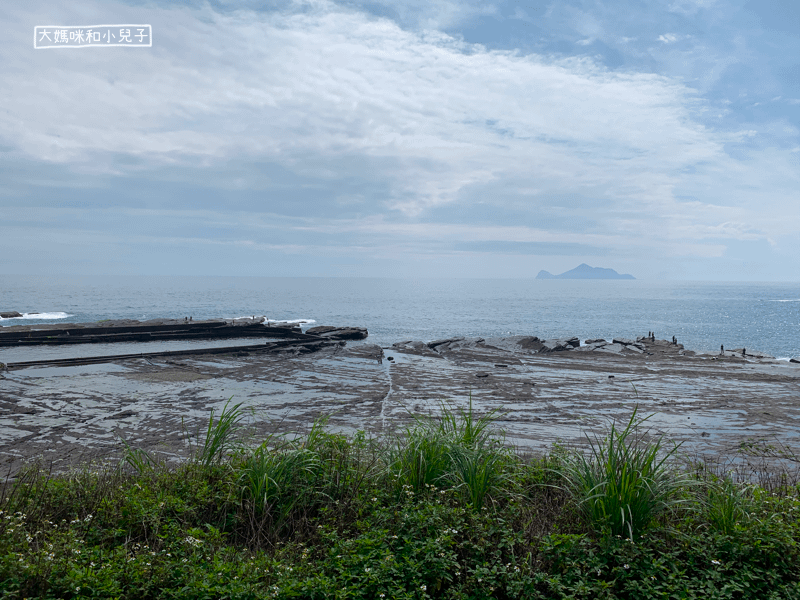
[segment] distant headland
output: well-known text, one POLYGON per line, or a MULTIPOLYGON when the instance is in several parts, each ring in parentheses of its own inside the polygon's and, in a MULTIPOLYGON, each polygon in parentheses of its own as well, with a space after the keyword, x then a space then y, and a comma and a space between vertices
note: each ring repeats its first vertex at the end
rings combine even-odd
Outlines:
POLYGON ((619 279, 632 280, 636 278, 629 274, 621 274, 612 269, 608 268, 592 267, 582 262, 578 267, 558 275, 554 275, 543 269, 537 274, 536 279, 619 279))

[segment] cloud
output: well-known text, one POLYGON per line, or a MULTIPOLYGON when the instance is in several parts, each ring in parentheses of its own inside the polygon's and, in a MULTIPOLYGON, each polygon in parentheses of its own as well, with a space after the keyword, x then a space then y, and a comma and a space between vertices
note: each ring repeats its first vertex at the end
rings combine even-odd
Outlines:
POLYGON ((484 50, 441 34, 408 33, 391 22, 319 3, 314 10, 298 13, 257 14, 247 11, 221 15, 212 11, 162 10, 153 15, 158 31, 179 31, 175 38, 155 51, 122 56, 97 49, 63 62, 41 51, 16 62, 17 69, 4 75, 13 94, 0 121, 1 137, 27 155, 40 160, 81 164, 85 169, 124 173, 137 168, 98 162, 97 155, 128 154, 150 164, 206 165, 240 156, 267 158, 304 172, 325 176, 324 162, 341 155, 364 155, 395 160, 393 207, 413 215, 432 205, 455 201, 461 188, 524 169, 561 187, 568 171, 575 187, 609 187, 623 172, 633 180, 644 164, 659 166, 656 180, 683 163, 715 155, 720 148, 691 117, 692 92, 677 82, 649 74, 611 73, 587 59, 555 59, 484 50), (307 156, 314 155, 323 165, 309 166, 307 156))
MULTIPOLYGON (((94 203, 107 202, 109 212, 72 212, 72 223, 89 218, 99 231, 108 231, 116 215, 129 214, 134 228, 159 230, 146 239, 243 246, 265 252, 320 252, 349 245, 355 254, 378 248, 386 252, 507 252, 519 254, 590 253, 721 256, 720 239, 768 239, 797 225, 795 217, 775 217, 790 210, 797 177, 792 151, 744 152, 748 160, 732 159, 728 149, 744 145, 742 132, 714 130, 704 119, 709 104, 683 80, 642 70, 609 70, 594 58, 490 49, 441 32, 468 15, 492 13, 492 6, 446 2, 391 5, 398 16, 389 18, 322 0, 282 5, 272 10, 137 6, 91 2, 54 8, 45 2, 3 10, 16 38, 0 47, 0 72, 8 92, 0 116, 0 164, 8 175, 1 191, 8 202, 43 202, 40 191, 83 185, 94 203), (154 47, 148 50, 19 51, 37 22, 94 22, 106 9, 121 19, 154 24, 154 47), (516 221, 498 224, 442 222, 429 217, 439 209, 467 211, 478 204, 515 208, 516 221), (575 231, 541 225, 544 216, 560 223, 584 223, 575 231), (281 225, 303 239, 270 241, 281 225), (136 198, 127 188, 140 179, 148 192, 136 198), (202 206, 190 193, 201 183, 206 190, 202 206), (29 162, 40 166, 29 173, 14 168, 29 162), (763 202, 777 212, 762 215, 763 202), (137 201, 148 209, 130 208, 137 201)), ((606 36, 604 24, 588 13, 571 11, 574 27, 590 38, 606 36)), ((667 33, 658 38, 667 45, 678 40, 679 33, 667 33)), ((783 126, 786 137, 796 136, 796 130, 783 126)))

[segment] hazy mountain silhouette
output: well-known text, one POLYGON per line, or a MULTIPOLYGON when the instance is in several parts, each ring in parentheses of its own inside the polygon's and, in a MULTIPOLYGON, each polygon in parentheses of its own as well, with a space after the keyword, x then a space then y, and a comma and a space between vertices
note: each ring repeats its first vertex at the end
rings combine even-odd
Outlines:
POLYGON ((554 275, 544 270, 540 271, 535 279, 622 279, 631 280, 636 278, 629 274, 618 274, 615 270, 607 268, 592 267, 584 263, 571 270, 558 275, 554 275))

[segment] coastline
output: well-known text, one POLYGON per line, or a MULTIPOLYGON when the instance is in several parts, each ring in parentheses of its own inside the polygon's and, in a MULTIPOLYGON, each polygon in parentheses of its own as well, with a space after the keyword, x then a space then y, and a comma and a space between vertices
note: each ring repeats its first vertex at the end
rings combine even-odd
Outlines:
POLYGON ((541 340, 530 335, 492 338, 452 338, 430 342, 406 341, 382 347, 368 341, 331 343, 306 354, 289 347, 270 352, 256 352, 243 348, 228 353, 119 360, 99 364, 18 369, 2 372, 0 401, 4 416, 0 423, 0 467, 15 472, 23 462, 39 458, 59 470, 81 461, 117 456, 121 446, 119 438, 167 457, 179 457, 187 452, 187 437, 208 421, 209 410, 218 411, 230 397, 249 411, 249 431, 256 443, 270 432, 304 431, 320 416, 330 416, 330 426, 343 431, 365 430, 377 436, 409 421, 412 413, 435 414, 443 400, 465 406, 470 397, 478 413, 499 410, 508 443, 533 452, 546 451, 553 443, 580 444, 586 433, 600 432, 609 420, 628 417, 635 407, 652 416, 649 422, 654 431, 684 444, 685 451, 733 459, 743 445, 792 444, 800 439, 795 423, 800 417, 800 365, 753 356, 715 355, 692 352, 668 340, 618 339, 573 346, 570 340, 541 340))

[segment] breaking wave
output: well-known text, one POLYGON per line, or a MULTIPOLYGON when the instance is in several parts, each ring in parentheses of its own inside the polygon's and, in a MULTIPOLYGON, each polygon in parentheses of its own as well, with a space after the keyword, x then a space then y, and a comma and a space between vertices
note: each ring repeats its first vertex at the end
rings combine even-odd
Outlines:
POLYGON ((271 323, 275 323, 279 322, 283 323, 305 325, 309 325, 317 322, 313 319, 267 319, 266 322, 271 323))
POLYGON ((51 320, 67 318, 73 316, 65 312, 45 312, 43 313, 22 313, 22 317, 13 317, 5 319, 0 316, 0 321, 9 321, 32 320, 51 320))

